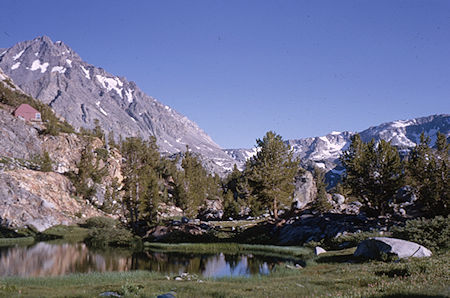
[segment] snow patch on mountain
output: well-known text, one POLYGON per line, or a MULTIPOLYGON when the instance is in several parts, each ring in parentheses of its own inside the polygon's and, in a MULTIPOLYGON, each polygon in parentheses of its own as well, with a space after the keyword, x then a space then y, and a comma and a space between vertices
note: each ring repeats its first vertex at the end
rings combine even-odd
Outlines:
POLYGON ((15 61, 20 58, 25 51, 26 50, 23 50, 21 51, 15 55, 13 57, 14 62, 15 61))
POLYGON ((15 69, 19 68, 19 67, 21 64, 21 62, 19 62, 15 63, 15 64, 11 66, 11 70, 15 70, 15 69))
POLYGON ((41 64, 40 60, 39 59, 35 59, 37 60, 34 60, 31 66, 31 68, 27 68, 32 71, 40 70, 42 72, 40 73, 45 73, 49 65, 49 63, 47 62, 41 64))
POLYGON ((89 70, 85 68, 81 65, 80 66, 86 78, 90 80, 91 79, 90 75, 89 70))
POLYGON ((124 84, 117 78, 108 78, 101 75, 96 75, 97 80, 99 81, 103 88, 107 89, 109 93, 112 90, 116 91, 117 94, 122 98, 123 98, 122 93, 123 88, 119 88, 118 86, 122 86, 124 84))
POLYGON ((66 68, 61 66, 54 66, 51 71, 52 72, 59 72, 60 74, 64 74, 66 72, 66 68))
POLYGON ((131 103, 133 102, 133 90, 129 90, 129 89, 125 91, 125 95, 127 99, 128 102, 131 103))

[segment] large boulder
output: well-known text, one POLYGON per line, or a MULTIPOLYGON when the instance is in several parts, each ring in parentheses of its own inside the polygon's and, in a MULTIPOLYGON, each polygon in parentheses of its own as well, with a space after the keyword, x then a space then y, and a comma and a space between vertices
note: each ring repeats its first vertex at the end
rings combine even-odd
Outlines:
POLYGON ((207 221, 212 220, 218 220, 222 219, 224 213, 223 208, 223 206, 220 200, 207 200, 206 203, 206 207, 199 212, 198 218, 201 220, 207 221))
POLYGON ((295 208, 300 209, 304 208, 307 204, 311 202, 316 198, 317 190, 315 182, 313 176, 310 171, 305 171, 305 173, 295 179, 295 186, 293 204, 295 208))
POLYGON ((391 255, 395 255, 400 258, 419 257, 428 257, 432 255, 431 251, 423 246, 416 243, 400 239, 384 237, 374 237, 363 241, 359 244, 354 254, 356 256, 364 257, 372 259, 379 258, 383 254, 391 255))

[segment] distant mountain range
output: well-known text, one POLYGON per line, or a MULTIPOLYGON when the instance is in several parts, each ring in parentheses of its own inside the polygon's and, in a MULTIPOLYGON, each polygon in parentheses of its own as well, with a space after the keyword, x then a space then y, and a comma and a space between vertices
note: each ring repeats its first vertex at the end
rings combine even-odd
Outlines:
MULTIPOLYGON (((401 150, 408 150, 415 146, 420 140, 420 135, 423 131, 426 136, 430 137, 433 145, 436 139, 436 134, 438 131, 446 135, 448 140, 450 137, 450 114, 441 114, 407 120, 400 120, 386 123, 376 126, 371 127, 359 133, 363 141, 367 142, 373 139, 376 141, 383 139, 390 142, 401 150)), ((338 159, 342 152, 347 149, 351 142, 351 138, 356 132, 332 132, 325 136, 289 140, 285 141, 292 147, 295 156, 300 158, 305 167, 317 166, 326 170, 329 182, 335 182, 336 178, 342 174, 343 169, 340 165, 338 159)), ((227 154, 238 162, 238 168, 243 168, 246 160, 256 154, 257 150, 255 147, 251 149, 224 149, 227 154)))
POLYGON ((53 108, 57 114, 65 119, 75 127, 93 128, 95 119, 99 120, 102 127, 105 131, 114 133, 115 137, 139 136, 145 138, 155 136, 159 147, 162 153, 170 154, 178 154, 185 151, 187 144, 192 151, 202 154, 206 166, 212 171, 223 173, 232 169, 235 161, 231 158, 195 123, 168 106, 145 94, 135 83, 124 78, 113 75, 100 68, 83 61, 77 53, 61 41, 53 42, 47 35, 28 41, 21 42, 11 47, 0 51, 0 68, 25 92, 47 104, 53 108))
MULTIPOLYGON (((113 132, 116 137, 140 136, 144 138, 155 136, 161 152, 170 155, 179 154, 186 150, 186 144, 193 151, 202 155, 204 163, 209 170, 224 174, 230 171, 235 163, 242 169, 246 160, 256 154, 257 149, 222 149, 196 124, 170 107, 143 93, 135 83, 124 78, 107 73, 104 69, 96 67, 83 61, 79 55, 61 41, 54 42, 44 35, 32 40, 19 43, 10 48, 0 49, 0 80, 9 77, 25 92, 51 106, 55 112, 77 128, 84 127, 93 128, 95 119, 99 119, 104 131, 113 132)), ((408 120, 393 121, 369 128, 359 133, 364 141, 384 139, 403 150, 408 150, 417 143, 422 132, 431 137, 434 143, 437 130, 450 138, 450 114, 442 114, 408 120)), ((342 152, 348 148, 353 132, 332 132, 326 136, 287 140, 294 151, 294 155, 299 157, 305 167, 317 166, 326 169, 328 178, 332 180, 343 172, 337 160, 342 152)))

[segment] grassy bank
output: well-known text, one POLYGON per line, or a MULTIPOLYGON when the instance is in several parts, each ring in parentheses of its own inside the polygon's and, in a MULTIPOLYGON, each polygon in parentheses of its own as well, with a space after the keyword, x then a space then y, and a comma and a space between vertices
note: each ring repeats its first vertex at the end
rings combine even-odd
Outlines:
POLYGON ((87 237, 89 233, 89 229, 73 225, 73 226, 58 225, 50 228, 42 232, 43 237, 48 236, 48 238, 54 238, 59 239, 65 242, 81 242, 87 237))
POLYGON ((0 238, 0 247, 10 246, 17 245, 24 245, 24 246, 33 244, 35 241, 36 240, 32 237, 19 237, 17 238, 0 238))
POLYGON ((20 278, 12 277, 0 279, 0 297, 94 297, 105 291, 114 291, 130 297, 151 297, 172 291, 176 292, 176 297, 320 297, 325 296, 340 297, 404 297, 446 297, 450 296, 449 281, 450 254, 448 251, 439 253, 430 258, 405 260, 395 263, 387 263, 376 261, 361 263, 348 263, 354 261, 351 255, 352 249, 327 253, 316 259, 315 263, 302 269, 291 269, 280 264, 270 276, 257 276, 249 278, 195 279, 188 281, 175 281, 173 276, 168 276, 147 272, 99 273, 80 274, 61 277, 37 278, 20 278))

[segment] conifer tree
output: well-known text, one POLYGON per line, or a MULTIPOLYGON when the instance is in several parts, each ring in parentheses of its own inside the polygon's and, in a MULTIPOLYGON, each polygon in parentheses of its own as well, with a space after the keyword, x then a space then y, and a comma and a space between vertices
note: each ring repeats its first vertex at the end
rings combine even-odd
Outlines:
POLYGON ((418 196, 419 202, 424 206, 424 210, 429 216, 440 215, 448 215, 450 206, 449 183, 449 147, 445 135, 438 132, 436 142, 436 151, 430 147, 430 138, 421 133, 420 142, 412 151, 409 157, 407 169, 409 177, 409 182, 413 187, 418 196))
POLYGON ((341 161, 346 169, 344 178, 344 182, 351 190, 352 194, 362 199, 374 210, 379 214, 383 215, 388 211, 389 201, 393 199, 399 188, 404 185, 404 181, 403 166, 397 149, 388 142, 381 140, 377 145, 373 139, 368 143, 363 143, 358 135, 355 135, 349 148, 341 157, 341 161))
POLYGON ((284 143, 281 136, 269 130, 262 139, 257 139, 257 146, 260 150, 247 164, 249 183, 258 202, 262 207, 267 208, 272 211, 274 218, 278 220, 278 213, 280 205, 284 204, 290 206, 291 204, 294 187, 294 178, 299 170, 299 165, 298 161, 294 160, 292 151, 290 150, 290 146, 284 143))
POLYGON ((316 183, 317 193, 315 200, 313 204, 314 209, 319 210, 317 211, 324 212, 329 211, 332 207, 329 201, 328 200, 328 194, 326 190, 325 175, 325 171, 317 167, 315 167, 314 170, 313 175, 315 183, 316 183))
POLYGON ((159 195, 158 176, 155 169, 159 161, 159 154, 154 137, 147 141, 143 141, 142 139, 133 137, 134 138, 127 138, 121 145, 121 150, 124 160, 124 164, 122 168, 122 175, 126 178, 123 180, 125 195, 124 193, 123 201, 126 208, 130 224, 136 231, 136 223, 139 221, 154 222, 156 219, 156 213, 159 200, 159 195))
POLYGON ((178 187, 178 206, 184 211, 187 216, 193 217, 197 215, 199 208, 205 201, 207 197, 207 173, 198 157, 191 152, 188 147, 187 147, 182 160, 181 165, 183 169, 183 173, 182 177, 178 177, 179 183, 182 183, 178 187))
POLYGON ((239 189, 239 184, 243 177, 243 173, 240 172, 235 163, 232 171, 226 178, 224 182, 223 192, 224 192, 223 198, 224 200, 224 217, 227 218, 232 217, 230 218, 235 218, 239 217, 241 209, 243 205, 242 199, 242 194, 239 189))

